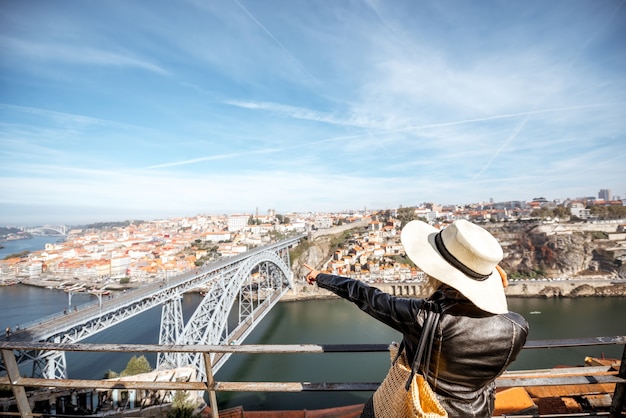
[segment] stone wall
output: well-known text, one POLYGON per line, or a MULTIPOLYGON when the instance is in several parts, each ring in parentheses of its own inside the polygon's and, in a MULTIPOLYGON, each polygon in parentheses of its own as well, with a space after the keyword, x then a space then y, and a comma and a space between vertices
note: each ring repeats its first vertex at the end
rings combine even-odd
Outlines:
MULTIPOLYGON (((620 296, 626 296, 626 280, 620 280, 600 278, 592 278, 588 279, 556 280, 521 280, 511 281, 505 291, 507 297, 580 297, 601 296, 605 297, 620 296)), ((334 298, 334 294, 315 285, 310 286, 301 278, 296 280, 295 289, 291 290, 283 297, 281 301, 334 298)), ((370 285, 392 295, 408 297, 427 297, 421 290, 420 283, 376 283, 370 285)))
POLYGON ((626 280, 621 280, 617 281, 614 279, 573 279, 571 280, 520 280, 510 282, 506 292, 507 296, 514 297, 577 297, 600 296, 626 296, 626 280))

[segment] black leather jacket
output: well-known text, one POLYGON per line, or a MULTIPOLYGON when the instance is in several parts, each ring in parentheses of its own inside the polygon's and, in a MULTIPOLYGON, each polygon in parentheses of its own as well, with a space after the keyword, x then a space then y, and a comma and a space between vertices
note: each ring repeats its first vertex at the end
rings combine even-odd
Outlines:
MULTIPOLYGON (((428 380, 450 417, 491 417, 494 409, 495 391, 495 379, 506 370, 509 364, 515 359, 525 343, 528 332, 528 323, 521 315, 511 312, 499 315, 482 311, 453 288, 444 286, 430 298, 438 301, 444 310, 435 335, 429 368, 428 380)), ((316 279, 319 286, 329 290, 341 297, 355 303, 361 310, 403 334, 408 358, 412 360, 426 314, 419 311, 423 299, 395 297, 357 280, 328 274, 319 274, 316 279)))

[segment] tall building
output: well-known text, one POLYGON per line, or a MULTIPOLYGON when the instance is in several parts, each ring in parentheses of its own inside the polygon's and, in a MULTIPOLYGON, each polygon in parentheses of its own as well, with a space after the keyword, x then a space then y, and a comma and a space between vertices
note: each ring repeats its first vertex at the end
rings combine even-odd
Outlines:
POLYGON ((598 198, 601 199, 602 199, 606 201, 610 201, 611 199, 611 194, 609 189, 602 189, 599 191, 598 198))
POLYGON ((251 215, 244 215, 234 214, 228 217, 228 232, 235 232, 240 230, 244 228, 248 225, 248 221, 251 215))

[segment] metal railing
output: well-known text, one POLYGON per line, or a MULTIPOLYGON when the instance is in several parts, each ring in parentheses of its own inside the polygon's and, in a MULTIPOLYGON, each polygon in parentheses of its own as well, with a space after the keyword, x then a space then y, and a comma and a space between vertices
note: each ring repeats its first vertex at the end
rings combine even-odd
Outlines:
MULTIPOLYGON (((36 343, 16 341, 0 341, 0 349, 7 371, 7 376, 0 377, 0 384, 11 388, 21 417, 31 417, 43 415, 32 413, 25 388, 131 390, 199 391, 207 393, 213 417, 219 418, 216 392, 291 392, 314 391, 374 391, 380 383, 368 382, 342 383, 280 382, 239 382, 215 381, 210 360, 211 354, 303 354, 384 352, 389 350, 388 344, 270 345, 196 345, 192 346, 174 345, 115 344, 88 344, 78 343, 70 344, 36 343), (19 371, 14 350, 33 350, 75 352, 167 353, 201 353, 204 357, 207 381, 201 382, 118 380, 79 380, 75 379, 59 380, 22 377, 19 371)), ((612 418, 622 416, 626 399, 626 336, 584 338, 528 341, 523 349, 542 349, 591 346, 624 345, 620 369, 615 372, 598 371, 595 367, 580 367, 563 374, 546 376, 529 371, 519 372, 506 372, 495 381, 498 387, 550 386, 607 383, 616 383, 609 414, 612 418)))

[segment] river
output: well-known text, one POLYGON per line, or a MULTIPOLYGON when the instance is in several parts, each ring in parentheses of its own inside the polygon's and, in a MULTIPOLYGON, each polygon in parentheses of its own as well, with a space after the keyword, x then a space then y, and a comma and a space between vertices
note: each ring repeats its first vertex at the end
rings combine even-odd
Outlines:
MULTIPOLYGON (((398 333, 367 316, 352 304, 338 299, 278 303, 244 342, 248 344, 320 344, 387 343, 401 338, 398 333)), ((227 381, 370 382, 382 380, 389 366, 388 354, 382 353, 357 354, 334 354, 246 355, 233 355, 216 376, 216 380, 227 381)), ((600 336, 626 335, 626 297, 600 298, 577 299, 509 298, 509 308, 524 315, 530 323, 530 340, 600 336)), ((59 290, 37 288, 18 284, 13 286, 0 287, 0 329, 25 323, 47 315, 60 314, 68 305, 68 294, 59 290)), ((220 393, 218 398, 221 409, 240 405, 249 410, 286 409, 313 409, 362 403, 369 397, 368 393, 322 393, 309 392, 305 393, 220 393)), ((622 357, 622 346, 612 346, 524 351, 510 369, 547 368, 562 365, 581 365, 585 356, 622 357)), ((158 343, 160 310, 155 308, 91 337, 84 342, 97 343, 158 343)), ((132 355, 69 353, 67 357, 69 378, 100 379, 107 370, 122 371, 132 355)), ((202 298, 199 294, 186 294, 183 300, 183 315, 186 321, 202 298)), ((72 306, 94 301, 96 297, 85 294, 74 294, 72 298, 72 306)), ((155 361, 155 355, 146 355, 153 365, 155 361)), ((50 237, 40 237, 45 241, 50 242, 50 237)))
MULTIPOLYGON (((245 342, 251 344, 302 344, 387 343, 401 338, 398 333, 370 318, 353 305, 341 300, 331 299, 279 303, 255 329, 245 342)), ((288 381, 337 382, 380 381, 385 375, 389 362, 386 353, 354 354, 335 354, 247 355, 234 355, 216 375, 218 381, 288 381)), ((626 298, 608 298, 554 299, 532 298, 509 298, 510 309, 523 314, 531 325, 530 340, 597 336, 626 335, 626 298)), ((43 316, 60 313, 68 304, 68 295, 61 291, 19 285, 0 287, 0 329, 33 320, 43 316)), ((321 408, 363 402, 369 395, 365 393, 309 393, 223 393, 218 397, 221 408, 243 405, 247 410, 321 408)), ((513 365, 511 369, 546 368, 561 365, 581 365, 585 356, 621 357, 622 347, 582 347, 578 348, 524 351, 513 365)), ((94 343, 141 343, 154 344, 158 342, 160 311, 157 307, 84 341, 94 343)), ((71 353, 67 357, 69 378, 101 378, 107 370, 122 371, 131 355, 118 355, 71 353)), ((201 299, 200 294, 186 294, 183 300, 185 321, 189 317, 201 299)), ((72 305, 93 301, 94 296, 78 294, 72 297, 72 305)), ((154 355, 146 355, 154 366, 154 355)))
POLYGON ((64 239, 62 236, 35 236, 28 239, 24 239, 4 241, 0 241, 0 246, 4 247, 0 249, 0 260, 1 260, 10 255, 19 253, 23 251, 36 251, 45 249, 45 243, 54 243, 64 239))

